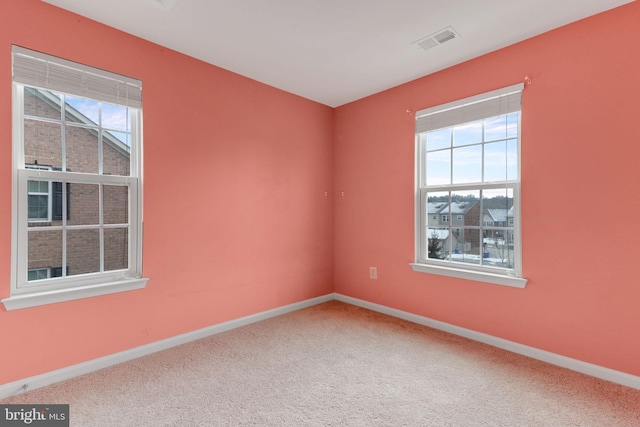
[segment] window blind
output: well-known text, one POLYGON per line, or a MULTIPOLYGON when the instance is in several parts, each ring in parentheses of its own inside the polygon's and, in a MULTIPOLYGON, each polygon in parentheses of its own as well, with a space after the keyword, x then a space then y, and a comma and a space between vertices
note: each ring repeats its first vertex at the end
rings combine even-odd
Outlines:
POLYGON ((89 98, 105 102, 136 108, 142 108, 142 86, 141 81, 128 77, 53 56, 16 46, 12 46, 13 68, 13 82, 48 90, 89 98))
POLYGON ((480 95, 459 100, 446 104, 422 110, 416 113, 416 133, 420 133, 452 126, 486 118, 510 113, 521 110, 521 93, 525 84, 521 83, 516 85, 511 86, 480 95))

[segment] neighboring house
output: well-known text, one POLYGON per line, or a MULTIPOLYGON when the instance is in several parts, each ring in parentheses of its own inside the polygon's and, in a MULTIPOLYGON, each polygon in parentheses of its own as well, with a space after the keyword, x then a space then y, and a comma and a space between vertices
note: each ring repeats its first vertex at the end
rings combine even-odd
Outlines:
MULTIPOLYGON (((513 227, 514 221, 513 214, 514 216, 514 208, 512 207, 508 209, 500 208, 486 209, 483 214, 483 225, 489 227, 513 227)), ((506 237, 504 230, 494 230, 488 229, 485 233, 484 240, 487 245, 497 245, 504 244, 506 241, 512 244, 513 240, 513 234, 508 232, 506 237)))
MULTIPOLYGON (((102 146, 103 174, 128 176, 130 169, 129 146, 109 132, 103 132, 99 143, 98 127, 94 122, 67 103, 64 109, 65 125, 61 124, 61 114, 60 97, 51 92, 25 88, 25 126, 24 130, 25 150, 25 167, 33 169, 60 170, 66 165, 67 170, 74 172, 98 173, 98 149, 102 146), (73 155, 63 160, 61 155, 63 140, 73 155)), ((80 225, 97 224, 101 221, 106 224, 127 224, 129 191, 123 186, 104 186, 102 191, 103 219, 99 218, 100 186, 93 184, 66 183, 43 181, 28 181, 28 205, 29 227, 61 225, 65 209, 67 225, 80 225), (66 196, 66 210, 63 202, 66 196)), ((62 276, 63 272, 62 247, 62 231, 48 230, 29 233, 28 249, 29 253, 28 277, 29 281, 62 276)), ((66 275, 100 272, 100 230, 96 229, 70 230, 66 233, 67 250, 66 261, 66 275)), ((126 228, 104 230, 104 270, 116 270, 126 268, 128 260, 128 234, 126 228)))
POLYGON ((458 251, 459 252, 474 252, 479 253, 479 244, 480 240, 479 231, 471 229, 464 229, 465 225, 470 226, 479 225, 480 215, 480 204, 476 201, 455 201, 450 203, 444 202, 428 202, 428 218, 427 222, 428 228, 428 238, 436 238, 443 243, 442 247, 446 253, 458 251))

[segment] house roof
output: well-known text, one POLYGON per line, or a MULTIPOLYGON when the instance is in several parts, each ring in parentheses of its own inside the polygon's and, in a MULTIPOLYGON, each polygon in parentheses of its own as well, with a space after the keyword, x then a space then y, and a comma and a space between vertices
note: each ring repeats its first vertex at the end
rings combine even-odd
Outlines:
POLYGON ((447 208, 448 204, 444 202, 428 202, 427 204, 427 208, 428 214, 437 214, 441 212, 443 210, 447 210, 444 208, 447 208))
POLYGON ((495 209, 487 209, 486 211, 490 216, 494 222, 506 222, 507 220, 507 209, 493 208, 495 209))
POLYGON ((459 215, 461 214, 465 214, 475 206, 479 203, 475 201, 471 202, 452 202, 451 205, 451 214, 455 214, 459 215))
MULTIPOLYGON (((108 131, 103 133, 103 142, 109 145, 125 156, 130 156, 130 147, 109 132, 108 131)), ((96 132, 93 128, 99 127, 96 123, 69 104, 66 104, 65 109, 65 114, 69 115, 79 123, 83 123, 92 127, 86 129, 91 132, 96 132)), ((50 106, 60 111, 60 98, 50 91, 46 90, 39 90, 36 95, 50 106)), ((25 87, 25 91, 34 95, 35 96, 36 92, 34 88, 25 87)))
POLYGON ((443 213, 441 214, 464 215, 471 209, 479 203, 476 201, 468 202, 452 202, 450 208, 448 203, 444 202, 427 202, 427 208, 428 214, 436 214, 443 213))
POLYGON ((512 205, 512 207, 508 209, 502 208, 487 209, 486 211, 491 217, 494 222, 506 222, 508 218, 513 218, 514 213, 514 209, 512 205))

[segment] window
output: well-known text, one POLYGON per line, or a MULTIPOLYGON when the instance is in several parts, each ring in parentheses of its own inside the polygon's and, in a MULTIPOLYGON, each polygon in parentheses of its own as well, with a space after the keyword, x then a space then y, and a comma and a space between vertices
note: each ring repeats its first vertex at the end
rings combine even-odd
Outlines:
MULTIPOLYGON (((46 181, 28 181, 28 220, 33 222, 36 221, 51 221, 52 199, 52 186, 50 182, 46 181)), ((50 170, 50 167, 46 167, 35 165, 25 165, 27 169, 50 170)))
MULTIPOLYGON (((62 182, 37 181, 28 181, 28 222, 49 222, 52 220, 61 220, 63 207, 62 202, 62 182)), ((25 164, 25 169, 52 170, 52 167, 39 165, 25 164)), ((69 186, 67 183, 67 220, 69 217, 69 203, 70 197, 69 186)))
POLYGON ((28 280, 40 280, 45 279, 51 277, 51 269, 49 268, 39 268, 37 269, 29 269, 28 272, 28 280))
POLYGON ((524 288, 526 282, 521 273, 520 202, 520 125, 522 84, 476 96, 420 111, 416 115, 416 255, 416 261, 411 264, 414 271, 443 275, 524 288), (430 212, 437 211, 441 216, 441 223, 434 222, 430 212), (457 224, 449 223, 448 217, 456 214, 457 224))
POLYGON ((13 200, 12 277, 11 296, 2 300, 7 310, 27 307, 140 288, 144 287, 148 279, 141 278, 141 83, 137 80, 14 46, 13 51, 13 200))

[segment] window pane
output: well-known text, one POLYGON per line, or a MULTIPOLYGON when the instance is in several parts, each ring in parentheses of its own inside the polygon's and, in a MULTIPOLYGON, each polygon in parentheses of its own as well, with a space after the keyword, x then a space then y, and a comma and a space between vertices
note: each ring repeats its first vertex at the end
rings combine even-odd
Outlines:
POLYGON ((130 151, 131 141, 131 137, 130 133, 125 132, 111 131, 103 131, 103 136, 106 140, 106 142, 110 142, 117 147, 124 149, 127 153, 130 151))
POLYGON ((86 128, 71 126, 66 126, 66 159, 68 171, 88 173, 98 173, 98 138, 96 132, 86 128))
POLYGON ((445 128, 432 131, 426 133, 427 151, 437 150, 451 147, 451 128, 445 128))
POLYGON ((512 113, 507 116, 507 138, 517 138, 518 136, 518 123, 520 115, 520 112, 514 112, 516 113, 512 113))
POLYGON ((103 173, 111 175, 130 176, 130 155, 131 135, 127 133, 108 131, 103 132, 103 173))
POLYGON ((441 225, 442 215, 449 215, 449 192, 429 192, 426 197, 427 199, 427 223, 429 227, 437 227, 441 225))
POLYGON ((451 204, 452 227, 475 226, 480 226, 480 190, 468 190, 470 191, 457 192, 453 192, 451 196, 452 203, 451 204))
POLYGON ((513 199, 513 190, 506 188, 502 189, 488 190, 483 191, 483 220, 484 230, 483 234, 484 252, 485 257, 484 264, 499 267, 513 268, 513 241, 509 242, 509 239, 513 239, 513 222, 514 218, 513 199))
POLYGON ((128 269, 128 229, 124 228, 116 228, 112 229, 104 229, 104 261, 105 271, 124 269, 128 269))
MULTIPOLYGON (((485 211, 488 209, 500 209, 502 213, 502 218, 506 218, 506 213, 513 207, 513 190, 510 188, 502 188, 500 189, 483 190, 483 207, 485 211)), ((504 222, 507 219, 500 219, 504 222)))
POLYGON ((512 139, 507 141, 507 180, 519 180, 518 165, 518 143, 517 139, 512 139))
POLYGON ((100 102, 91 99, 67 95, 65 97, 66 104, 65 107, 65 120, 72 122, 81 123, 92 126, 97 126, 99 123, 99 106, 100 102))
POLYGON ((67 255, 68 275, 74 275, 98 272, 100 271, 100 249, 99 230, 95 229, 82 229, 78 230, 67 230, 67 246, 66 244, 67 255))
POLYGON ((49 182, 47 181, 28 181, 28 192, 31 193, 41 193, 48 194, 49 192, 49 182))
POLYGON ((62 126, 58 123, 50 123, 29 119, 24 119, 24 146, 25 164, 36 165, 50 166, 54 168, 61 168, 62 164, 62 126))
POLYGON ((480 230, 474 229, 454 228, 452 231, 452 243, 453 249, 450 258, 452 261, 478 265, 481 263, 480 240, 480 230))
POLYGON ((426 185, 434 185, 451 184, 451 150, 439 151, 426 153, 426 185))
POLYGON ((485 142, 489 141, 502 140, 506 138, 507 126, 507 116, 505 115, 485 119, 484 123, 485 129, 485 136, 484 138, 485 142))
POLYGON ((105 224, 128 224, 129 189, 127 186, 103 185, 104 221, 105 224))
POLYGON ((496 237, 484 237, 484 255, 483 264, 491 266, 505 268, 514 268, 513 237, 513 230, 494 230, 485 232, 487 236, 493 235, 496 237))
POLYGON ((453 149, 453 184, 466 183, 481 182, 482 178, 482 146, 478 145, 479 146, 466 147, 453 149))
POLYGON ((72 183, 68 185, 69 191, 68 198, 69 208, 68 225, 92 225, 99 224, 99 185, 95 184, 90 184, 72 183))
POLYGON ((102 103, 102 127, 119 131, 130 132, 131 130, 129 119, 129 112, 128 107, 106 103, 102 103))
POLYGON ((41 269, 60 267, 62 264, 62 231, 42 231, 32 229, 28 234, 28 270, 41 269))
POLYGON ((28 219, 31 221, 43 220, 45 221, 49 219, 49 199, 48 195, 28 195, 28 219))
MULTIPOLYGON (((42 226, 42 221, 51 221, 51 209, 50 200, 49 181, 27 181, 27 217, 30 222, 35 221, 39 223, 29 223, 29 226, 42 226)), ((40 169, 36 166, 27 165, 27 168, 32 169, 40 169)))
POLYGON ((453 127, 453 146, 460 146, 481 143, 483 139, 483 130, 482 121, 476 121, 453 127))
POLYGON ((26 87, 24 91, 24 114, 44 118, 50 118, 59 120, 61 119, 60 106, 61 102, 60 95, 53 92, 32 88, 26 87))
POLYGON ((27 280, 30 281, 40 280, 48 278, 48 271, 50 271, 46 268, 40 268, 42 269, 37 269, 29 270, 28 273, 27 280))
POLYGON ((426 258, 437 259, 444 259, 447 257, 448 253, 449 230, 446 228, 427 228, 426 233, 427 245, 426 254, 426 258))
POLYGON ((499 181, 504 181, 507 177, 507 143, 503 141, 485 144, 484 159, 484 182, 499 181))

